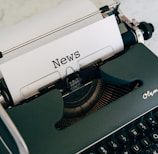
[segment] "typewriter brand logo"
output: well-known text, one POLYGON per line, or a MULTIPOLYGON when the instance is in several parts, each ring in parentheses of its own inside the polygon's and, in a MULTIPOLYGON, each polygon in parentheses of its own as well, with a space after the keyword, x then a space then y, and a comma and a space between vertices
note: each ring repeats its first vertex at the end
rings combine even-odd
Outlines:
POLYGON ((55 69, 59 68, 61 66, 73 61, 76 59, 77 59, 81 56, 80 55, 79 51, 74 51, 76 52, 72 53, 71 54, 61 58, 58 58, 52 61, 53 64, 55 69))
POLYGON ((148 99, 146 98, 153 97, 157 92, 158 94, 158 88, 156 89, 152 90, 154 91, 149 91, 149 90, 143 94, 143 99, 148 99))

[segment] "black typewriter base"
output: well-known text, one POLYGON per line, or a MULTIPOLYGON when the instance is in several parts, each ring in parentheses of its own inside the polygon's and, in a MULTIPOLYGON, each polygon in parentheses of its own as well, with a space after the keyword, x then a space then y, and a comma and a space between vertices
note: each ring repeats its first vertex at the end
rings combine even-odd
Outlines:
MULTIPOLYGON (((154 93, 153 96, 149 95, 148 93, 153 91, 158 88, 158 59, 151 51, 141 44, 137 44, 129 49, 129 51, 119 57, 108 62, 100 68, 102 78, 107 80, 105 81, 109 83, 116 84, 116 79, 120 79, 120 81, 141 81, 142 85, 138 88, 129 92, 125 95, 115 100, 110 104, 105 106, 99 110, 90 114, 77 122, 66 128, 61 130, 56 129, 55 126, 56 122, 60 120, 63 115, 63 109, 64 107, 62 97, 59 91, 55 90, 51 91, 40 97, 26 104, 9 109, 7 111, 15 123, 21 134, 26 142, 31 153, 36 154, 53 154, 51 153, 60 154, 70 154, 79 153, 88 146, 101 139, 125 124, 156 106, 157 107, 158 93, 154 93)), ((7 137, 7 132, 0 135, 8 140, 5 141, 10 145, 8 146, 13 146, 7 137)))
POLYGON ((113 102, 132 91, 138 88, 142 85, 141 81, 137 80, 135 81, 131 81, 127 82, 127 81, 122 82, 121 83, 119 79, 116 79, 116 83, 115 84, 106 82, 106 80, 100 79, 97 80, 99 81, 94 81, 98 83, 94 85, 95 90, 93 90, 91 94, 92 96, 93 97, 88 97, 82 105, 79 104, 77 107, 70 106, 69 108, 64 106, 64 113, 62 118, 56 123, 55 127, 59 130, 65 129, 67 127, 79 121, 93 113, 109 104, 113 102))

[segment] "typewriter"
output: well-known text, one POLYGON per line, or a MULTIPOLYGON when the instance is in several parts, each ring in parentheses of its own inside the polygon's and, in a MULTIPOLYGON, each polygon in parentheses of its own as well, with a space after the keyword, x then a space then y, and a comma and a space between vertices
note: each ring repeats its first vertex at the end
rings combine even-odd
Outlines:
POLYGON ((152 24, 145 22, 137 22, 134 18, 131 22, 119 9, 120 1, 112 1, 98 10, 90 0, 68 0, 55 9, 27 20, 14 26, 0 32, 0 56, 0 75, 1 79, 0 86, 0 154, 89 154, 120 154, 143 153, 158 154, 158 111, 157 107, 158 93, 158 71, 156 66, 158 65, 158 58, 144 45, 144 41, 151 38, 154 28, 152 24))

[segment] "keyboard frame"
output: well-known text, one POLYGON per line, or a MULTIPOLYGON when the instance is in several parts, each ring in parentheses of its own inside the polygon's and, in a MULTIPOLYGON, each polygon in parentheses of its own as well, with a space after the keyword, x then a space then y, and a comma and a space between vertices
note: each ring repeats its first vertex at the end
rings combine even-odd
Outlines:
POLYGON ((58 90, 53 90, 42 96, 26 104, 9 109, 7 111, 15 123, 20 132, 24 139, 31 153, 44 154, 42 153, 50 154, 54 153, 58 154, 62 153, 63 154, 80 153, 89 147, 93 145, 103 139, 112 134, 132 121, 136 119, 157 106, 158 92, 151 96, 146 99, 143 99, 143 94, 147 93, 147 91, 152 91, 158 87, 158 82, 157 78, 158 74, 158 70, 156 66, 158 66, 158 58, 147 48, 142 44, 137 44, 130 48, 129 50, 119 57, 109 61, 100 68, 102 77, 107 81, 115 83, 115 80, 119 78, 121 82, 122 81, 126 81, 141 80, 143 84, 142 86, 136 89, 94 113, 90 114, 90 115, 69 127, 68 127, 63 130, 56 130, 54 126, 57 121, 61 118, 63 109, 63 103, 61 95, 58 90))

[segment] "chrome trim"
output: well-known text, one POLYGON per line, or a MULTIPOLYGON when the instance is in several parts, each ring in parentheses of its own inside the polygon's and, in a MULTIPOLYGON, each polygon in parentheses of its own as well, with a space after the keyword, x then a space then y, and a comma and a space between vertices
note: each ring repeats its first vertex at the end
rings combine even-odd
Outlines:
POLYGON ((0 105, 0 117, 3 122, 12 136, 15 142, 16 143, 20 154, 29 154, 29 151, 26 144, 18 130, 13 122, 5 110, 2 106, 1 102, 0 105))
POLYGON ((9 153, 9 154, 13 154, 11 150, 7 145, 1 136, 0 135, 0 140, 6 149, 9 153))
POLYGON ((132 30, 133 28, 133 32, 134 31, 136 36, 135 37, 138 43, 140 43, 144 44, 144 39, 143 35, 141 31, 138 27, 139 23, 139 22, 135 20, 137 19, 132 19, 132 21, 129 20, 121 11, 120 9, 119 11, 120 15, 119 16, 121 20, 122 21, 128 25, 132 30))

